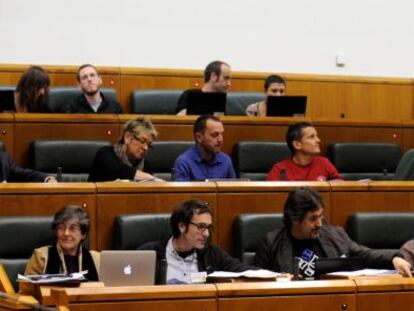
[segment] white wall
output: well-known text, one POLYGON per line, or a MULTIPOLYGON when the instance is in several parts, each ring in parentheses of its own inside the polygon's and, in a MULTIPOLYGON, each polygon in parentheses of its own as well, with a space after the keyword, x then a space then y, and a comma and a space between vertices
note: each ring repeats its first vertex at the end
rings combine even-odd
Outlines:
POLYGON ((407 0, 245 0, 76 0, 0 0, 0 63, 7 63, 75 65, 88 62, 98 65, 117 66, 202 69, 210 60, 219 59, 229 62, 234 70, 303 73, 414 77, 414 2, 407 0), (341 68, 335 65, 336 53, 343 53, 347 64, 341 68))

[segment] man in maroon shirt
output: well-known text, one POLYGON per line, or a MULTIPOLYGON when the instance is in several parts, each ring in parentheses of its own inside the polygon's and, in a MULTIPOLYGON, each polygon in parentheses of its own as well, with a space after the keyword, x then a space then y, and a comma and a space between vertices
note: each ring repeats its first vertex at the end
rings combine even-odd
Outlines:
POLYGON ((300 122, 289 126, 286 136, 286 142, 292 154, 291 158, 279 162, 274 165, 268 174, 267 181, 324 181, 336 179, 341 179, 337 170, 327 158, 320 156, 320 140, 314 127, 309 122, 300 122))

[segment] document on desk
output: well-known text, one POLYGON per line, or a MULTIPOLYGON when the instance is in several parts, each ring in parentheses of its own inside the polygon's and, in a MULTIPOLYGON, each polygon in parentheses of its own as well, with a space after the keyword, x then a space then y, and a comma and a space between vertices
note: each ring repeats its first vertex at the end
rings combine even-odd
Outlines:
POLYGON ((259 270, 249 270, 242 272, 232 272, 220 271, 216 271, 210 274, 208 274, 208 277, 215 278, 238 278, 240 277, 265 279, 274 278, 284 275, 285 274, 277 273, 272 271, 261 269, 259 270))
POLYGON ((84 276, 89 272, 87 271, 83 271, 66 275, 67 274, 53 274, 31 275, 24 275, 18 274, 17 281, 20 282, 27 282, 35 284, 46 284, 69 283, 78 283, 88 280, 84 276))
POLYGON ((363 270, 349 271, 342 271, 327 273, 327 275, 338 276, 375 276, 394 275, 398 275, 398 273, 396 270, 378 269, 361 269, 363 270))

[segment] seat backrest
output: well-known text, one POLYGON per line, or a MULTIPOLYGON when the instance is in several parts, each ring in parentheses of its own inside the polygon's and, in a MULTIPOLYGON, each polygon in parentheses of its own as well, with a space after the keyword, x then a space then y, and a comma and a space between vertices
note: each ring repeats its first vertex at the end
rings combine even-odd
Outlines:
POLYGON ((414 180, 414 148, 405 152, 401 159, 400 160, 396 169, 394 179, 397 180, 414 180))
POLYGON ((398 212, 388 212, 390 213, 377 212, 361 213, 353 213, 348 219, 346 227, 346 230, 351 239, 358 243, 371 248, 380 249, 399 249, 405 242, 414 238, 414 213, 398 212))
POLYGON ((156 214, 144 214, 122 215, 117 216, 114 221, 113 240, 113 249, 122 250, 132 250, 137 248, 148 242, 163 240, 165 240, 172 236, 172 232, 170 226, 170 214, 166 213, 160 213, 156 214))
MULTIPOLYGON (((48 107, 51 112, 61 112, 61 107, 64 103, 73 102, 76 98, 82 94, 80 88, 76 87, 50 87, 48 94, 48 104, 47 102, 48 107)), ((116 90, 112 88, 101 88, 101 91, 106 98, 110 98, 116 100, 117 98, 116 90)))
POLYGON ((254 180, 266 180, 267 174, 273 165, 278 162, 287 158, 291 155, 286 143, 282 142, 254 141, 240 141, 233 146, 232 158, 236 172, 239 178, 244 178, 254 180))
POLYGON ((258 246, 267 233, 273 230, 279 229, 283 227, 283 215, 274 213, 270 214, 257 213, 255 214, 241 214, 236 217, 233 224, 236 255, 241 261, 252 264, 255 253, 258 246))
POLYGON ((172 180, 171 172, 175 161, 178 156, 194 145, 194 141, 157 141, 152 144, 150 149, 145 159, 145 169, 152 173, 156 177, 166 180, 172 180))
POLYGON ((131 97, 131 113, 142 114, 167 114, 172 115, 176 114, 176 110, 178 101, 183 91, 181 90, 133 90, 131 97))
POLYGON ((31 143, 29 154, 29 164, 31 168, 49 174, 57 174, 57 167, 62 167, 62 181, 86 181, 95 156, 99 148, 110 145, 112 144, 108 141, 69 140, 36 140, 31 143))
POLYGON ((54 243, 56 234, 51 228, 53 217, 49 216, 8 216, 6 217, 0 217, 0 260, 4 267, 15 290, 17 290, 18 286, 16 280, 18 273, 23 274, 28 260, 32 254, 33 249, 54 243))
POLYGON ((0 151, 6 151, 5 148, 5 147, 4 143, 0 141, 0 151))
POLYGON ((327 156, 337 169, 343 179, 348 180, 368 179, 379 180, 389 180, 393 179, 396 168, 401 157, 401 150, 399 144, 387 143, 337 143, 328 145, 327 156))
POLYGON ((228 92, 226 102, 226 115, 246 115, 245 111, 248 105, 254 103, 265 100, 265 96, 263 93, 255 92, 228 92))

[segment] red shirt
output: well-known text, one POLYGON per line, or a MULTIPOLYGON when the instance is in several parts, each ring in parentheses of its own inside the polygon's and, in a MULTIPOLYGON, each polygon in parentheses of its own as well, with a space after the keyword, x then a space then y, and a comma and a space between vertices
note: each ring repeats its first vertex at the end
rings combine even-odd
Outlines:
POLYGON ((327 158, 320 156, 314 156, 310 164, 303 166, 297 164, 293 162, 292 158, 281 161, 275 164, 272 168, 268 174, 267 179, 269 181, 278 181, 282 180, 289 181, 325 181, 335 179, 341 179, 341 178, 337 170, 331 162, 327 158))

